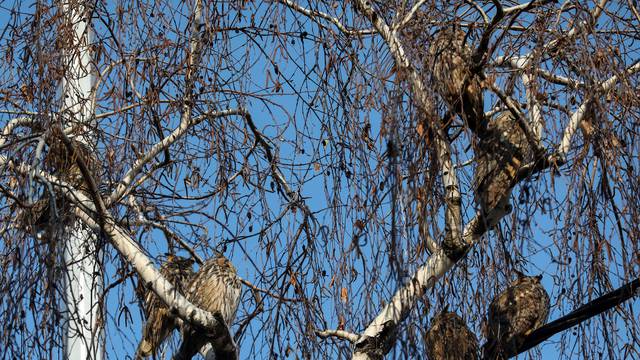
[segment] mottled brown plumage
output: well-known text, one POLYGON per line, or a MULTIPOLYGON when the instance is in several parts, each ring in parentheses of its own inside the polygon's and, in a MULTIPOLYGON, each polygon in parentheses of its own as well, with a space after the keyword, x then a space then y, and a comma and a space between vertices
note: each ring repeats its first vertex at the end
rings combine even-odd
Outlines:
POLYGON ((541 277, 520 276, 517 280, 511 283, 509 287, 495 298, 494 298, 489 307, 487 326, 487 342, 484 348, 484 355, 486 359, 507 359, 515 355, 527 336, 533 331, 546 323, 550 308, 550 300, 546 291, 540 283, 541 277))
POLYGON ((465 42, 466 33, 455 27, 447 27, 439 31, 431 42, 429 48, 429 55, 433 63, 432 68, 433 84, 437 93, 442 97, 452 111, 460 116, 469 128, 476 133, 482 130, 484 126, 483 97, 481 82, 477 75, 473 75, 471 71, 472 61, 472 49, 465 42))
POLYGON ((431 327, 427 332, 425 336, 427 359, 432 360, 475 360, 479 358, 479 348, 477 338, 466 325, 463 319, 455 313, 449 312, 445 310, 432 319, 431 327))
MULTIPOLYGON (((58 187, 47 188, 47 192, 27 209, 21 209, 16 219, 20 227, 34 234, 39 240, 48 241, 54 240, 58 231, 72 222, 73 218, 71 211, 71 201, 63 195, 58 187), (54 189, 54 194, 50 193, 48 189, 54 189)), ((81 157, 90 173, 94 174, 99 167, 94 154, 87 145, 77 140, 69 139, 75 151, 71 153, 65 145, 58 130, 55 130, 47 141, 48 148, 44 160, 44 170, 70 185, 72 189, 81 191, 86 195, 88 190, 88 186, 83 177, 76 160, 81 157)))
POLYGON ((54 238, 53 234, 56 227, 67 224, 70 217, 69 212, 70 209, 68 201, 62 197, 58 197, 52 204, 49 194, 45 194, 45 196, 33 203, 31 207, 19 209, 16 219, 16 223, 17 227, 33 234, 37 240, 48 241, 54 238))
MULTIPOLYGON (((155 357, 160 346, 165 339, 178 327, 179 323, 174 314, 172 314, 166 305, 152 290, 147 288, 145 292, 143 307, 144 312, 147 320, 144 327, 142 339, 138 347, 137 356, 138 359, 153 355, 155 357)), ((165 263, 160 266, 160 272, 166 279, 173 284, 177 292, 184 294, 186 285, 193 275, 193 260, 174 255, 169 255, 165 263)))
POLYGON ((532 158, 530 148, 524 132, 511 113, 507 111, 498 114, 489 124, 481 139, 477 152, 477 165, 474 179, 476 199, 485 218, 489 212, 497 208, 510 209, 509 199, 518 171, 524 163, 532 158))
MULTIPOLYGON (((187 298, 195 305, 206 311, 213 313, 227 330, 232 324, 235 318, 241 295, 241 282, 232 263, 222 255, 218 255, 206 261, 192 278, 187 289, 187 298)), ((229 345, 233 343, 232 338, 220 339, 212 339, 205 330, 194 325, 185 323, 182 332, 183 340, 176 359, 191 359, 206 343, 211 341, 217 360, 234 359, 236 354, 229 345)))
POLYGON ((68 138, 74 151, 71 151, 65 144, 61 134, 56 130, 48 140, 48 150, 44 159, 45 164, 57 178, 66 182, 78 190, 85 192, 89 189, 88 185, 85 181, 77 161, 80 158, 89 171, 95 178, 99 169, 99 163, 96 157, 95 149, 93 149, 87 144, 79 140, 72 138, 68 138))

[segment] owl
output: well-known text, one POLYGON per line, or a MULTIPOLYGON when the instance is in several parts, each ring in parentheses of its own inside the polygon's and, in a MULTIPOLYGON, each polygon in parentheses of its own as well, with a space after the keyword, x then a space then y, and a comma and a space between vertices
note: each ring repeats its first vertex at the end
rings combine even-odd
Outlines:
MULTIPOLYGON (((152 290, 147 288, 144 296, 143 311, 147 319, 143 331, 142 339, 138 347, 136 359, 141 359, 152 355, 155 357, 159 347, 166 338, 179 326, 179 322, 166 305, 152 290)), ((177 292, 184 294, 185 287, 190 279, 193 275, 193 260, 170 254, 160 268, 160 272, 169 282, 173 284, 177 292)))
POLYGON ((479 359, 479 348, 477 338, 466 325, 463 319, 454 312, 449 312, 446 309, 432 319, 431 327, 427 332, 425 336, 427 359, 434 360, 474 360, 479 359))
POLYGON ((429 45, 428 55, 432 62, 432 82, 436 91, 448 105, 451 111, 459 115, 465 123, 476 134, 484 128, 483 96, 481 82, 478 76, 472 74, 471 70, 472 60, 471 62, 472 50, 465 42, 466 34, 457 27, 447 27, 439 31, 429 45))
MULTIPOLYGON (((213 313, 221 324, 228 329, 234 321, 240 300, 241 290, 241 282, 232 263, 219 253, 217 256, 206 261, 192 278, 186 290, 186 296, 193 304, 206 311, 213 313)), ((182 331, 182 343, 176 359, 190 359, 205 345, 212 340, 207 334, 206 330, 185 322, 182 331)), ((233 342, 233 339, 225 339, 212 344, 217 360, 234 359, 235 355, 227 345, 233 342)))
POLYGON ((531 159, 531 150, 524 132, 516 120, 510 112, 506 111, 500 113, 488 124, 487 128, 479 142, 476 159, 476 169, 474 177, 474 187, 476 195, 476 200, 485 219, 491 211, 497 208, 505 208, 508 213, 510 208, 509 199, 511 194, 511 190, 515 184, 517 174, 524 162, 531 159))
POLYGON ((541 277, 519 276, 507 289, 494 298, 489 307, 487 323, 487 342, 484 346, 484 355, 486 359, 507 359, 516 355, 518 350, 523 344, 526 337, 533 331, 546 323, 550 308, 550 300, 546 291, 540 283, 541 277))
POLYGON ((51 203, 49 194, 45 194, 42 198, 33 203, 31 207, 27 208, 22 208, 17 211, 16 221, 17 227, 33 234, 37 240, 44 241, 53 241, 54 237, 56 226, 66 224, 69 217, 68 212, 70 210, 68 202, 62 197, 57 197, 54 203, 51 203))
MULTIPOLYGON (((52 194, 47 192, 29 208, 21 210, 16 220, 20 227, 33 233, 39 241, 53 241, 58 234, 56 230, 70 224, 73 220, 71 202, 55 187, 56 193, 52 194)), ((60 138, 59 129, 55 128, 51 137, 47 139, 48 150, 44 158, 45 169, 77 190, 83 191, 86 195, 88 187, 76 162, 80 155, 91 173, 98 169, 93 153, 86 144, 76 140, 70 140, 75 150, 72 155, 60 138)))
POLYGON ((76 161, 80 157, 89 171, 95 177, 99 169, 99 163, 96 157, 96 151, 87 144, 76 139, 69 139, 72 144, 74 151, 71 153, 62 140, 58 129, 55 130, 47 142, 49 148, 44 160, 45 165, 61 180, 65 181, 76 189, 85 192, 89 190, 89 185, 85 182, 79 166, 76 161))

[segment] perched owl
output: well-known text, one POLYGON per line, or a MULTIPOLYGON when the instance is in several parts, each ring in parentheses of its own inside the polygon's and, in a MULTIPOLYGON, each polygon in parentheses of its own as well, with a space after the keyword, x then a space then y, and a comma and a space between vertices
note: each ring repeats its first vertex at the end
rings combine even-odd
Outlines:
MULTIPOLYGON (((47 192, 28 209, 21 209, 16 220, 20 227, 34 234, 38 240, 54 241, 58 230, 70 224, 73 220, 71 201, 57 188, 54 188, 55 194, 47 192), (50 201, 55 198, 55 202, 50 201)), ((90 172, 95 172, 98 168, 98 164, 93 153, 86 144, 76 140, 71 140, 75 151, 72 155, 59 137, 59 130, 53 132, 52 136, 47 140, 48 150, 44 158, 45 170, 73 187, 73 190, 80 190, 86 194, 88 187, 76 162, 77 158, 81 156, 90 172)))
POLYGON ((95 151, 87 144, 81 141, 74 139, 70 139, 73 146, 74 152, 71 153, 60 137, 59 130, 53 132, 52 137, 46 142, 49 148, 43 162, 52 172, 55 176, 71 185, 76 189, 85 192, 89 190, 88 184, 85 182, 79 166, 76 161, 80 157, 89 171, 96 177, 99 166, 95 151))
MULTIPOLYGON (((241 292, 241 283, 234 267, 229 260, 220 254, 206 261, 192 278, 187 288, 186 293, 187 298, 195 305, 206 311, 214 313, 221 324, 229 328, 234 321, 239 304, 241 292)), ((212 341, 205 330, 194 325, 185 323, 182 330, 182 343, 176 359, 191 359, 206 343, 212 341)), ((226 343, 212 343, 217 360, 234 359, 235 353, 231 353, 226 343)), ((232 342, 232 339, 224 339, 232 342)))
MULTIPOLYGON (((138 359, 145 358, 152 355, 155 357, 159 347, 166 338, 177 328, 179 324, 164 302, 162 302, 152 290, 147 288, 145 292, 144 299, 143 310, 147 320, 144 327, 142 339, 138 347, 137 354, 138 359)), ((179 293, 184 294, 186 285, 193 275, 193 260, 170 254, 160 268, 160 273, 171 283, 179 293)))
POLYGON ((42 198, 33 203, 31 207, 19 209, 16 219, 17 227, 33 234, 36 239, 43 241, 53 241, 56 228, 67 224, 70 217, 69 214, 70 209, 69 202, 63 197, 57 197, 54 203, 51 202, 49 194, 45 194, 42 198))
POLYGON ((474 178, 474 183, 476 198, 484 217, 493 209, 510 207, 509 200, 512 188, 515 184, 516 176, 523 163, 531 159, 531 150, 524 132, 511 113, 507 111, 498 114, 488 125, 481 138, 477 154, 476 170, 474 178))
POLYGON ((465 42, 466 34, 458 28, 448 27, 439 31, 431 42, 428 52, 432 62, 432 80, 436 91, 448 105, 452 111, 459 115, 470 129, 475 133, 482 130, 484 126, 483 97, 481 82, 478 76, 471 74, 471 62, 472 50, 465 42))
POLYGON ((455 313, 444 310, 432 320, 431 327, 425 335, 425 339, 427 359, 432 360, 475 360, 479 358, 479 348, 476 336, 470 330, 466 325, 463 319, 455 313))
POLYGON ((509 287, 495 298, 494 298, 489 307, 487 323, 487 342, 484 346, 484 353, 485 359, 507 359, 517 354, 517 350, 522 346, 526 337, 534 330, 545 324, 550 310, 550 300, 546 291, 540 283, 541 277, 520 276, 517 280, 511 283, 509 287))

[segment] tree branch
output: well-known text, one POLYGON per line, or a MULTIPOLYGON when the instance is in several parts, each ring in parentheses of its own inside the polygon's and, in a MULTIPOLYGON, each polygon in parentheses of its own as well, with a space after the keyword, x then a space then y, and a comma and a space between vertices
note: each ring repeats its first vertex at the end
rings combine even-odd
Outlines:
POLYGON ((524 341, 524 343, 518 350, 518 354, 525 352, 539 344, 554 335, 570 328, 586 320, 609 310, 635 296, 640 286, 640 277, 609 293, 599 297, 582 306, 570 313, 533 331, 524 341))
MULTIPOLYGON (((215 338, 224 337, 229 334, 220 333, 221 325, 213 314, 197 307, 176 290, 174 286, 162 276, 151 260, 144 253, 136 242, 119 226, 115 222, 111 215, 107 212, 99 214, 101 225, 91 214, 96 214, 96 207, 89 198, 81 192, 75 189, 69 184, 53 176, 43 172, 37 172, 38 177, 52 184, 68 199, 73 203, 77 205, 74 210, 75 215, 91 229, 96 232, 102 232, 109 238, 111 243, 116 249, 136 271, 140 277, 168 307, 171 312, 175 313, 183 320, 195 324, 208 330, 215 338)), ((23 174, 28 174, 31 168, 28 164, 17 164, 5 156, 0 155, 0 165, 5 165, 23 174)))
POLYGON ((320 24, 317 20, 317 18, 321 18, 327 20, 333 24, 343 33, 350 36, 357 35, 367 35, 372 34, 376 31, 370 29, 368 30, 350 30, 340 22, 337 18, 323 12, 315 10, 311 10, 304 7, 292 1, 288 0, 271 0, 281 4, 282 4, 299 13, 309 18, 316 23, 320 24))
POLYGON ((359 339, 359 335, 343 330, 316 330, 315 332, 318 337, 325 339, 323 338, 336 337, 342 339, 347 340, 353 343, 354 343, 359 339))
MULTIPOLYGON (((565 129, 561 142, 558 148, 558 153, 563 159, 567 155, 572 137, 577 130, 578 127, 584 116, 591 99, 587 99, 574 113, 571 117, 569 123, 565 129)), ((619 81, 620 77, 621 76, 615 75, 600 84, 597 89, 593 89, 592 93, 606 92, 612 89, 615 84, 619 81)), ((639 71, 640 71, 640 60, 625 70, 622 75, 630 75, 639 71)))
POLYGON ((130 170, 124 176, 114 191, 104 203, 108 207, 119 200, 130 191, 129 187, 142 170, 144 166, 148 163, 166 148, 174 143, 183 136, 185 135, 188 129, 198 124, 206 119, 234 115, 243 115, 246 111, 242 109, 229 109, 225 110, 204 114, 195 118, 191 118, 183 119, 178 127, 166 137, 152 147, 144 156, 137 160, 130 170))

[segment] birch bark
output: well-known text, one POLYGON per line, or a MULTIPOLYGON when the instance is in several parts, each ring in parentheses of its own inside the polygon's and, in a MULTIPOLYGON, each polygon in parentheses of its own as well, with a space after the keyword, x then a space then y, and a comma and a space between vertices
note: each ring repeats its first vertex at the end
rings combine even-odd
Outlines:
MULTIPOLYGON (((99 301, 103 288, 102 269, 97 235, 77 219, 65 229, 62 241, 64 268, 64 297, 66 321, 64 352, 66 360, 92 359, 99 360, 103 358, 104 350, 104 338, 99 301)), ((66 35, 70 36, 66 57, 67 71, 61 85, 61 90, 64 121, 77 126, 75 140, 90 146, 94 141, 90 130, 94 117, 94 108, 90 100, 95 82, 95 73, 92 48, 93 32, 90 19, 91 2, 62 2, 62 10, 65 16, 66 24, 71 30, 66 35)))

